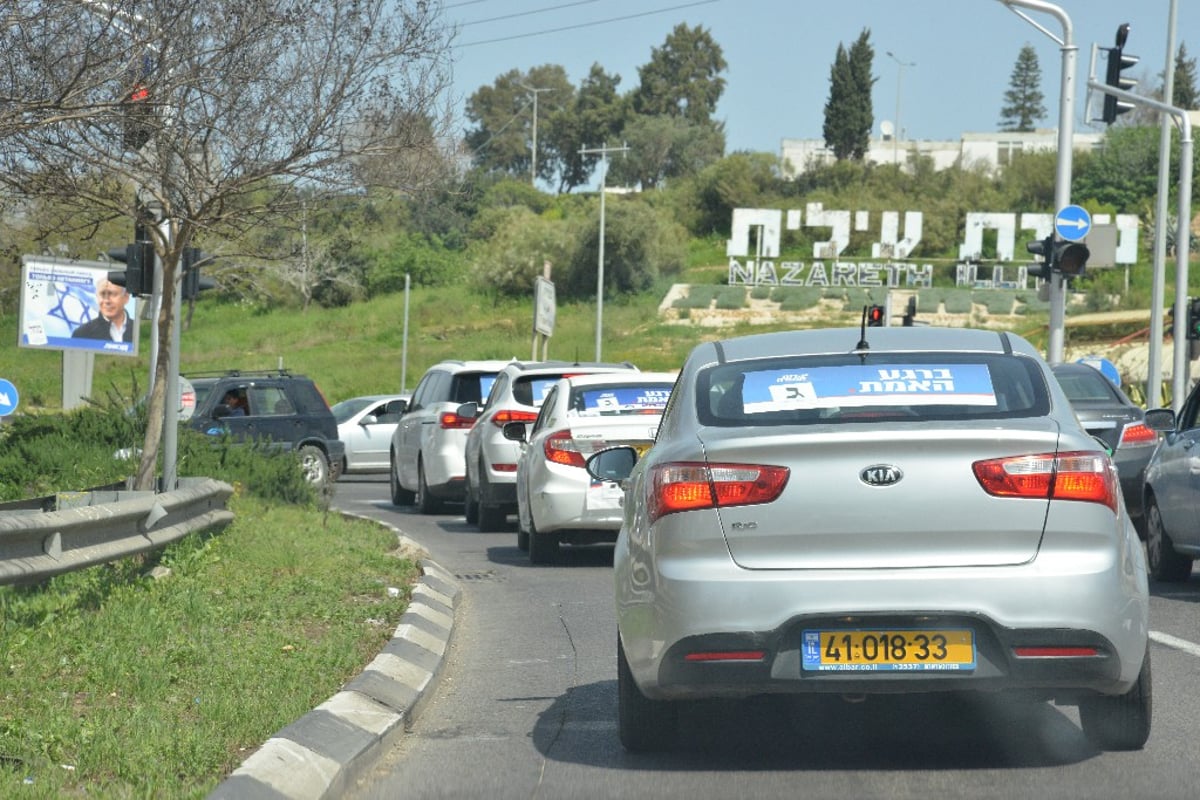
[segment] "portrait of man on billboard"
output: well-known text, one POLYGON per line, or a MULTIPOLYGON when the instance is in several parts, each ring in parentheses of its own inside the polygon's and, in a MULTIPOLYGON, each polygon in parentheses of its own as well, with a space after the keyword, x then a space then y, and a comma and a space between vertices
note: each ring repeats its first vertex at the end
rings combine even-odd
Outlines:
POLYGON ((110 281, 108 275, 111 265, 105 262, 88 262, 46 257, 24 256, 18 345, 31 348, 86 351, 119 355, 137 355, 138 339, 137 298, 130 295, 125 288, 110 281))
POLYGON ((78 326, 71 333, 72 338, 98 339, 119 342, 133 342, 134 325, 126 310, 131 298, 125 287, 113 283, 105 276, 96 287, 96 296, 98 300, 98 315, 89 321, 78 326))

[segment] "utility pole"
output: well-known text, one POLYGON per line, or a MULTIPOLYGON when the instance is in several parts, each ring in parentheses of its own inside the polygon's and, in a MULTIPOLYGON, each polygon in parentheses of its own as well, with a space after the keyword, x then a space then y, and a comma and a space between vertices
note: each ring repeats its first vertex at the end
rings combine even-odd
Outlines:
POLYGON ((901 126, 901 98, 902 80, 904 68, 916 66, 916 62, 906 62, 897 57, 892 51, 886 51, 886 55, 892 58, 898 65, 898 71, 896 97, 896 111, 895 130, 893 134, 893 162, 899 166, 898 142, 903 129, 901 126))
POLYGON ((532 146, 531 163, 531 182, 536 186, 537 174, 537 136, 538 114, 538 94, 541 92, 552 91, 554 87, 536 88, 520 84, 520 86, 533 94, 532 146))
MULTIPOLYGON (((1070 204, 1073 151, 1073 118, 1077 49, 1073 36, 1073 28, 1070 18, 1060 7, 1041 0, 998 0, 1009 9, 1060 45, 1062 59, 1057 146, 1058 150, 1054 193, 1055 215, 1070 204), (1050 14, 1058 19, 1063 30, 1062 38, 1058 37, 1017 8, 1018 6, 1050 14)), ((1047 360, 1052 364, 1061 363, 1064 355, 1065 321, 1065 280, 1060 272, 1054 270, 1048 278, 1050 310, 1047 360)))
POLYGON ((595 361, 602 361, 602 322, 605 242, 605 208, 607 157, 609 153, 626 152, 630 149, 626 146, 609 148, 606 144, 600 148, 582 149, 578 152, 582 155, 591 154, 601 154, 600 210, 599 231, 597 294, 597 311, 595 341, 595 361))

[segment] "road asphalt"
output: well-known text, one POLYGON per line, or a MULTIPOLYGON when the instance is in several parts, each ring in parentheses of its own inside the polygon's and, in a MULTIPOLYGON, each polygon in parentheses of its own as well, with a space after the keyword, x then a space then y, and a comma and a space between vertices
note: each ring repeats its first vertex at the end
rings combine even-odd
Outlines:
POLYGON ((364 670, 327 701, 274 735, 213 791, 207 800, 319 800, 343 795, 408 728, 435 689, 454 628, 454 614, 462 591, 449 573, 427 557, 421 546, 395 528, 401 547, 416 554, 423 574, 412 590, 411 601, 387 647, 364 670))

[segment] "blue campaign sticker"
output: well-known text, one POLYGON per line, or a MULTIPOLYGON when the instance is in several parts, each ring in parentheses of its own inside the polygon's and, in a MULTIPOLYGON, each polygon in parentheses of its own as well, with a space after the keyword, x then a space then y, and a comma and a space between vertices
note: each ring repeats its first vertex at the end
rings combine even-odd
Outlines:
POLYGON ((579 416, 593 416, 629 413, 640 413, 661 412, 665 406, 670 394, 670 389, 640 386, 612 387, 591 390, 586 390, 581 393, 583 408, 574 412, 579 416))
POLYGON ((997 401, 988 366, 981 364, 894 364, 883 366, 846 365, 817 367, 801 370, 776 369, 746 373, 743 386, 743 406, 746 413, 845 407, 954 404, 961 405, 995 406, 997 401))

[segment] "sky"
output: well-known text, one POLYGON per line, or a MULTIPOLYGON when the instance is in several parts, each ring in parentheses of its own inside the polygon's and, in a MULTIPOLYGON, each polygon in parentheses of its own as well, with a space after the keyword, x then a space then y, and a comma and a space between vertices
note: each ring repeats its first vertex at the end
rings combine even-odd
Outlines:
MULTIPOLYGON (((679 23, 706 28, 727 60, 726 86, 715 116, 726 124, 727 152, 746 150, 779 154, 782 139, 821 139, 831 69, 839 43, 849 47, 866 28, 874 51, 874 137, 885 119, 900 129, 902 139, 956 140, 965 132, 993 132, 999 128, 1000 112, 1021 47, 1030 43, 1037 52, 1048 115, 1037 127, 1057 128, 1062 70, 1063 23, 1051 13, 1019 6, 1043 31, 998 0, 579 0, 443 0, 444 20, 458 28, 453 47, 454 94, 461 100, 512 68, 522 71, 544 64, 560 64, 576 87, 594 62, 622 77, 618 89, 623 94, 638 86, 638 70, 679 23)), ((1060 9, 1070 20, 1076 52, 1075 132, 1101 132, 1105 125, 1084 120, 1092 47, 1112 47, 1119 24, 1131 23, 1125 51, 1141 60, 1123 74, 1139 80, 1135 93, 1160 84, 1166 61, 1171 0, 1028 0, 1035 5, 1060 9)), ((1189 57, 1200 57, 1200 2, 1173 0, 1176 4, 1175 48, 1185 44, 1189 57)), ((1103 81, 1105 52, 1096 55, 1095 74, 1103 81)))

